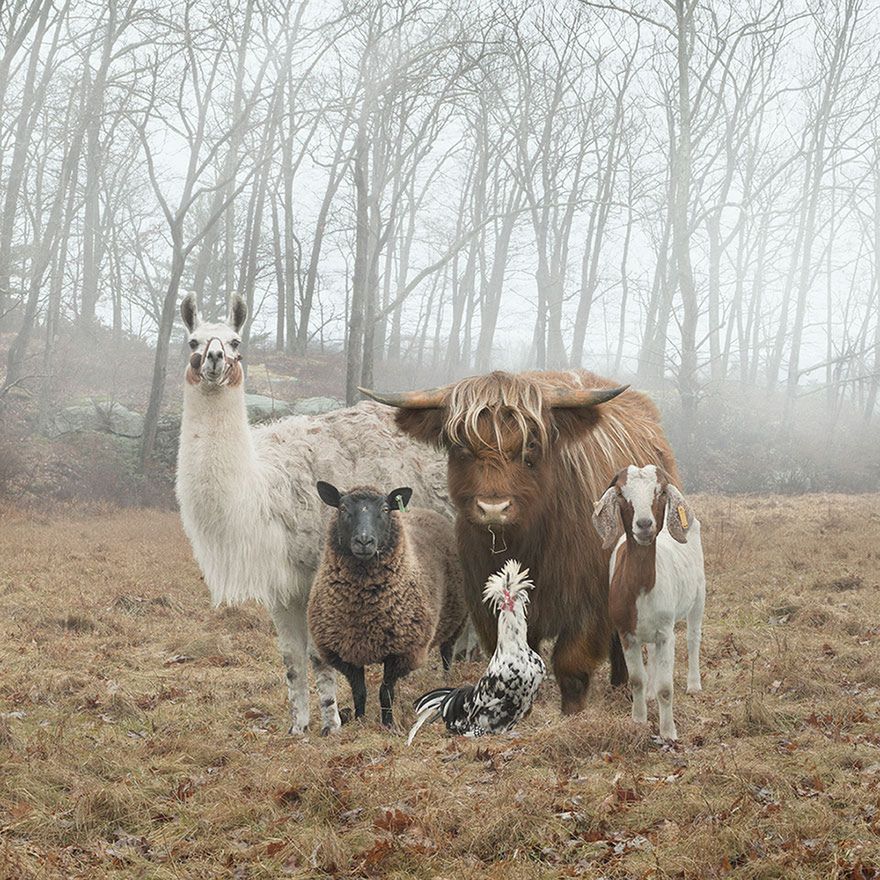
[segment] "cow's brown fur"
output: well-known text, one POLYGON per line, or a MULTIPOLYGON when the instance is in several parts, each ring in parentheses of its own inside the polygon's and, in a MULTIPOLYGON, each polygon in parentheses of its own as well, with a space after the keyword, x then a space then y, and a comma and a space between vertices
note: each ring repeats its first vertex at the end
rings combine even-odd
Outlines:
MULTIPOLYGON (((449 454, 448 476, 450 495, 457 508, 456 532, 465 578, 465 596, 484 648, 494 650, 496 621, 481 603, 482 585, 507 558, 518 558, 537 582, 529 613, 529 642, 535 647, 542 639, 558 637, 553 660, 566 713, 582 709, 591 673, 606 655, 613 635, 608 605, 608 554, 590 525, 592 502, 602 494, 611 475, 629 463, 662 465, 675 483, 679 482, 674 457, 660 424, 658 410, 647 397, 631 390, 594 408, 551 408, 543 402, 552 388, 612 387, 615 383, 586 371, 563 372, 495 373, 463 380, 452 387, 442 408, 397 411, 397 424, 403 431, 423 441, 447 447, 449 454), (475 499, 512 499, 510 518, 495 546, 506 547, 503 553, 492 553, 492 535, 479 520, 475 499)), ((621 655, 613 656, 612 680, 626 676, 621 655)))

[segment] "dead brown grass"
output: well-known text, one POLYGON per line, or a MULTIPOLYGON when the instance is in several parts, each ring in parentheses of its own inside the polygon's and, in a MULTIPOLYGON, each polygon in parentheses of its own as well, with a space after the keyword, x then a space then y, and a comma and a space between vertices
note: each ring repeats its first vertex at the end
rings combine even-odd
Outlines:
MULTIPOLYGON (((552 681, 517 737, 478 742, 446 738, 438 728, 427 729, 411 750, 375 722, 348 726, 333 740, 284 736, 285 695, 271 625, 261 608, 212 610, 174 513, 126 511, 0 515, 0 878, 309 878, 360 877, 534 880, 575 876, 619 878, 871 878, 880 871, 880 624, 880 497, 695 498, 704 524, 710 595, 705 625, 703 695, 676 697, 680 743, 670 747, 628 721, 629 699, 598 680, 589 711, 571 720, 560 717, 552 681)), ((435 663, 402 684, 404 701, 443 679, 435 663)), ((479 675, 478 663, 455 669, 453 682, 479 675)), ((370 679, 372 716, 376 714, 376 675, 370 679)))

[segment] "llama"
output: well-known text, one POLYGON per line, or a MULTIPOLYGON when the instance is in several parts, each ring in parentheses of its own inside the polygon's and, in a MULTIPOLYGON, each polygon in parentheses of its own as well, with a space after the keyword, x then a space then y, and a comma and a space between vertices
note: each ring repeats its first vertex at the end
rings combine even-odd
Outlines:
POLYGON ((383 663, 383 680, 379 692, 382 724, 392 725, 395 682, 423 664, 431 647, 438 646, 445 670, 451 663, 453 647, 467 617, 461 583, 462 576, 452 523, 434 511, 419 508, 405 512, 413 490, 406 486, 387 494, 371 487, 361 487, 342 493, 332 484, 320 480, 316 485, 321 500, 334 510, 328 529, 323 558, 310 594, 308 613, 310 631, 319 653, 349 680, 358 719, 365 714, 366 691, 364 665, 383 663))
POLYGON ((306 615, 309 590, 318 565, 326 515, 313 490, 317 473, 339 479, 414 485, 425 504, 447 515, 444 459, 413 444, 395 430, 392 417, 384 407, 368 403, 318 416, 295 416, 253 428, 247 423, 239 335, 248 314, 242 298, 235 296, 227 322, 211 323, 201 320, 192 293, 182 301, 181 313, 189 335, 190 359, 186 368, 176 487, 183 525, 215 605, 257 600, 267 607, 275 627, 287 678, 290 720, 289 733, 302 735, 309 723, 308 660, 311 656, 320 703, 323 735, 340 727, 334 671, 310 647, 306 615))
POLYGON ((678 738, 672 712, 675 622, 687 619, 688 672, 687 693, 701 691, 699 656, 705 595, 705 575, 699 523, 685 499, 662 469, 651 464, 642 468, 630 466, 619 471, 600 500, 596 502, 593 523, 606 549, 615 546, 610 563, 609 607, 611 618, 620 635, 631 684, 633 721, 647 722, 645 671, 642 656, 642 645, 648 645, 647 695, 659 699, 660 736, 673 740, 678 738))

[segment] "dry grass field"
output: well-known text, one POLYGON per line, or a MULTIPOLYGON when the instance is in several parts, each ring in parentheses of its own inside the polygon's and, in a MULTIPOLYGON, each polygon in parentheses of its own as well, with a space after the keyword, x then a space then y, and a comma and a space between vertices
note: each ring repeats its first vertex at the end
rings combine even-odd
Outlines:
MULTIPOLYGON (((709 584, 703 651, 704 693, 684 695, 683 637, 679 639, 676 715, 681 741, 672 747, 630 723, 628 695, 611 692, 604 669, 587 712, 572 720, 560 717, 552 680, 518 737, 476 741, 447 738, 438 726, 425 729, 412 748, 377 725, 376 676, 370 678, 370 723, 347 725, 336 738, 294 740, 283 734, 286 697, 270 624, 262 609, 213 610, 174 513, 64 510, 45 515, 5 510, 0 523, 0 878, 254 878, 289 877, 488 878, 849 878, 863 880, 880 875, 880 496, 796 498, 693 498, 704 525, 709 584)), ((401 684, 401 704, 443 679, 435 663, 401 684)), ((480 674, 478 663, 456 667, 453 682, 480 674)))

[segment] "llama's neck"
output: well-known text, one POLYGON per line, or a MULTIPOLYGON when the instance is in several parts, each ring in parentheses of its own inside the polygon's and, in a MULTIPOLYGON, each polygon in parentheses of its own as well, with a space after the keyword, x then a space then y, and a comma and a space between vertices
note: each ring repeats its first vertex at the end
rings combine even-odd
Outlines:
MULTIPOLYGON (((182 470, 195 479, 203 481, 202 490, 212 487, 224 492, 240 487, 231 485, 250 478, 258 466, 252 433, 248 421, 242 387, 222 387, 205 391, 199 385, 185 385, 180 438, 179 464, 182 470)), ((230 501, 228 496, 223 498, 224 506, 230 501)))

